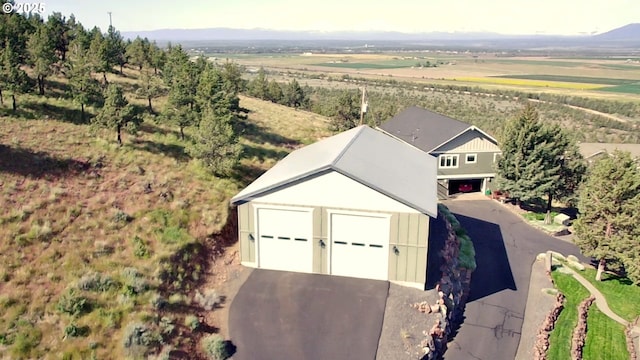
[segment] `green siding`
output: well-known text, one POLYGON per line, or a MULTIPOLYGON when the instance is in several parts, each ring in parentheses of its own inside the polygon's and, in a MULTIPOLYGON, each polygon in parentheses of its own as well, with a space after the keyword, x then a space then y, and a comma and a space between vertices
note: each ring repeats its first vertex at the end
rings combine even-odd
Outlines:
MULTIPOLYGON (((458 168, 440 168, 439 154, 434 154, 437 159, 438 170, 437 172, 438 176, 445 175, 481 174, 495 173, 493 159, 495 152, 480 152, 476 153, 477 159, 476 163, 472 164, 465 164, 465 155, 468 153, 447 153, 447 155, 458 155, 458 168)), ((475 154, 470 151, 469 154, 475 154)))
POLYGON ((255 253, 255 237, 256 235, 254 229, 254 210, 250 203, 246 203, 238 206, 238 225, 239 229, 238 230, 240 246, 240 254, 242 262, 256 262, 255 253))

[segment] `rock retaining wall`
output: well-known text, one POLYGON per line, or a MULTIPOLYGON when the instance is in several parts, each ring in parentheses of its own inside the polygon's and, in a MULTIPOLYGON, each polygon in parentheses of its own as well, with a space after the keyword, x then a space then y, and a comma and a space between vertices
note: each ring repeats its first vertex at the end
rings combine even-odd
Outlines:
POLYGON ((439 312, 441 316, 434 324, 429 331, 424 331, 425 338, 421 344, 425 354, 421 359, 426 360, 441 359, 446 350, 450 335, 462 322, 466 300, 469 296, 471 275, 476 266, 470 268, 462 266, 459 259, 461 242, 457 234, 466 234, 454 217, 445 206, 439 205, 439 216, 445 221, 447 230, 447 237, 441 253, 443 263, 441 267, 442 277, 436 287, 439 297, 437 303, 433 305, 423 303, 413 304, 420 311, 426 313, 439 312))
POLYGON ((557 320, 564 307, 565 296, 561 293, 556 294, 556 301, 551 311, 546 317, 538 331, 533 351, 533 360, 547 360, 547 353, 549 346, 549 337, 551 332, 554 328, 557 320))
POLYGON ((590 307, 595 300, 595 297, 592 295, 586 299, 581 302, 578 307, 578 322, 573 332, 572 339, 571 352, 571 356, 572 360, 582 360, 583 348, 584 347, 587 333, 587 324, 588 312, 590 307))

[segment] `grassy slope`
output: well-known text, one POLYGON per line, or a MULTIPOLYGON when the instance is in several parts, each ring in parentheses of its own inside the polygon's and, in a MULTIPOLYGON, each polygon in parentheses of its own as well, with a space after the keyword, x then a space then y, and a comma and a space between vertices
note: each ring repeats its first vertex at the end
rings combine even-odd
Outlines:
MULTIPOLYGON (((156 333, 169 330, 170 326, 161 326, 157 319, 164 317, 173 322, 173 329, 165 341, 184 349, 192 349, 194 337, 184 324, 184 315, 201 312, 188 306, 180 308, 206 280, 208 263, 211 259, 212 234, 221 229, 227 218, 229 197, 293 148, 328 135, 326 120, 318 116, 252 99, 242 98, 241 105, 251 111, 242 142, 255 151, 242 161, 242 166, 232 180, 212 177, 188 157, 174 130, 152 123, 145 124, 137 136, 125 135, 124 147, 115 146, 112 132, 90 133, 88 126, 64 122, 77 117, 75 107, 63 94, 64 81, 60 81, 54 98, 45 99, 34 96, 20 96, 20 119, 0 117, 0 358, 61 358, 66 355, 84 359, 95 353, 99 358, 121 357, 123 353, 121 342, 127 324, 140 321, 156 333), (92 306, 81 315, 72 316, 58 311, 59 299, 70 289, 75 289, 76 298, 85 297, 92 306), (96 272, 116 283, 102 291, 78 291, 78 280, 84 275, 96 272), (177 304, 168 310, 159 311, 150 304, 158 296, 177 304), (86 332, 85 337, 63 337, 72 324, 86 332), (141 275, 136 279, 124 270, 133 266, 141 275), (133 253, 142 248, 149 254, 140 258, 133 253), (142 247, 133 241, 137 235, 142 241, 142 247), (244 173, 245 169, 255 169, 255 173, 244 173), (169 276, 161 282, 162 273, 169 276)), ((128 79, 110 78, 130 87, 135 81, 131 75, 128 79)), ((1 114, 8 114, 6 103, 1 114)))
POLYGON ((636 317, 640 316, 640 286, 633 285, 628 279, 618 277, 612 274, 607 273, 603 274, 603 281, 595 281, 596 270, 587 268, 583 276, 588 280, 606 296, 609 307, 617 314, 628 321, 633 321, 636 317))
POLYGON ((557 288, 564 294, 566 298, 564 307, 549 338, 550 345, 548 352, 548 358, 552 360, 561 360, 570 359, 571 340, 573 331, 577 323, 577 307, 580 302, 589 296, 589 292, 576 281, 574 280, 572 276, 554 271, 552 275, 557 288))
MULTIPOLYGON (((554 271, 552 275, 557 288, 566 296, 565 306, 559 317, 554 330, 551 334, 548 358, 562 360, 570 358, 571 340, 573 331, 577 323, 577 307, 580 302, 589 296, 589 292, 576 280, 570 275, 554 271)), ((626 346, 624 328, 620 325, 600 312, 594 302, 589 311, 587 322, 587 337, 583 353, 584 359, 628 359, 629 355, 626 346)))

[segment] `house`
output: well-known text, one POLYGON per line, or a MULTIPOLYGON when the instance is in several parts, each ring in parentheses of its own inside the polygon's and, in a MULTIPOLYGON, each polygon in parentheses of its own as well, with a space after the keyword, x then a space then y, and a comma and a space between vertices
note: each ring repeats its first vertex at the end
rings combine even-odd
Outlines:
POLYGON ((616 150, 625 151, 630 153, 632 157, 640 162, 640 144, 616 143, 578 143, 579 151, 588 163, 591 164, 596 160, 608 154, 612 153, 616 150))
POLYGON ((485 193, 487 189, 494 190, 495 165, 501 153, 497 140, 477 127, 466 123, 416 106, 407 109, 379 126, 381 130, 437 158, 438 198, 444 199, 453 194, 460 192, 469 192, 473 191, 485 193))
POLYGON ((245 266, 277 270, 324 274, 391 281, 403 285, 425 289, 428 237, 431 219, 437 217, 436 160, 423 152, 382 132, 366 126, 360 126, 293 151, 230 200, 238 207, 241 262, 245 266))

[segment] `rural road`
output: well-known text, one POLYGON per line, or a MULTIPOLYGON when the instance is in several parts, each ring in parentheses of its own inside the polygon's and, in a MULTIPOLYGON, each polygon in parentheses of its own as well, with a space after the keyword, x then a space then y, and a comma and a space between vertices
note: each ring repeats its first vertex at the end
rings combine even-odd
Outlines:
POLYGON ((520 217, 496 202, 487 200, 475 201, 445 201, 445 205, 453 212, 473 240, 476 251, 477 268, 472 276, 470 296, 466 306, 464 321, 454 338, 449 344, 444 358, 448 360, 471 359, 494 360, 511 360, 515 358, 520 339, 528 293, 531 268, 537 254, 551 250, 559 252, 565 255, 573 254, 585 261, 574 244, 556 239, 530 227, 520 217))

